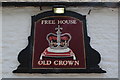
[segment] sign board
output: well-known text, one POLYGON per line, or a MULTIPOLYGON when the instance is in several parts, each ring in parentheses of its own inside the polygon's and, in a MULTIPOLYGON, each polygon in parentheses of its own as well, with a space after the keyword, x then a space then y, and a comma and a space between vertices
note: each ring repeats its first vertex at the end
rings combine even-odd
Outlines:
POLYGON ((75 18, 68 16, 51 16, 47 17, 37 21, 35 24, 34 37, 33 55, 32 62, 32 68, 34 69, 38 68, 39 69, 45 68, 49 69, 54 68, 69 68, 82 69, 86 68, 85 48, 84 39, 83 22, 75 18))
POLYGON ((32 21, 31 34, 28 39, 29 40, 29 44, 28 45, 25 49, 21 51, 18 57, 18 62, 19 60, 20 64, 17 69, 17 70, 12 71, 15 73, 103 73, 107 72, 103 70, 99 67, 100 60, 101 58, 99 53, 90 46, 90 36, 89 38, 87 34, 86 23, 86 16, 84 15, 79 14, 75 12, 69 11, 65 11, 65 13, 61 14, 56 14, 52 11, 47 11, 34 16, 32 16, 32 21))

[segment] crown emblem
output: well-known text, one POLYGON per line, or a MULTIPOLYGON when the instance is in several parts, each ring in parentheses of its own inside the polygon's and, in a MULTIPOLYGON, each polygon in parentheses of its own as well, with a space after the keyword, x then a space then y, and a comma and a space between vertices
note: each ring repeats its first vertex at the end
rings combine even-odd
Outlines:
POLYGON ((56 31, 57 29, 56 34, 52 33, 49 33, 46 38, 47 38, 49 45, 50 48, 53 49, 64 49, 68 48, 69 44, 69 42, 71 39, 71 35, 68 33, 61 34, 63 33, 61 32, 63 28, 59 27, 61 26, 59 24, 57 28, 55 28, 56 31))
POLYGON ((42 60, 44 55, 44 57, 62 57, 60 58, 65 57, 73 57, 73 60, 76 60, 75 54, 73 52, 69 47, 69 42, 71 39, 71 35, 68 33, 63 33, 62 35, 62 29, 64 29, 60 27, 60 25, 58 25, 58 27, 55 28, 56 32, 56 34, 54 33, 49 33, 46 37, 47 41, 48 39, 49 47, 44 50, 40 57, 40 60, 42 60))

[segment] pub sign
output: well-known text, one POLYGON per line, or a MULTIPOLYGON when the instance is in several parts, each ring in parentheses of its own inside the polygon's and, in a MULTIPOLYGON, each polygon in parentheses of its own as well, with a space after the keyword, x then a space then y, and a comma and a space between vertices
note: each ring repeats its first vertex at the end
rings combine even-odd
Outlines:
POLYGON ((99 53, 90 46, 90 37, 88 37, 87 33, 86 20, 86 16, 84 15, 82 15, 72 11, 65 10, 64 6, 63 8, 63 12, 59 13, 55 12, 55 9, 58 7, 54 7, 54 9, 50 11, 48 11, 32 16, 31 34, 28 38, 29 44, 28 42, 28 46, 19 53, 18 60, 20 63, 20 64, 17 69, 17 70, 12 71, 15 73, 103 73, 107 72, 103 70, 99 67, 98 63, 99 65, 101 58, 99 53))

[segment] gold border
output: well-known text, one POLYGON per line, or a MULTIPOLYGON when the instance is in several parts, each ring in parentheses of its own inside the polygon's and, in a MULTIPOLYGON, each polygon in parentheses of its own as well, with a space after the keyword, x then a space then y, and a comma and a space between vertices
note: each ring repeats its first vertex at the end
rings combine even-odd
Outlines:
POLYGON ((32 54, 33 52, 32 57, 32 69, 86 69, 86 56, 85 52, 86 54, 85 49, 85 44, 84 39, 85 41, 84 36, 83 23, 83 21, 81 21, 78 19, 74 17, 68 16, 48 16, 50 17, 45 17, 40 19, 35 22, 34 27, 35 27, 34 30, 34 40, 33 45, 34 43, 33 47, 33 51, 32 54), (82 28, 83 40, 84 54, 84 56, 85 68, 33 68, 34 55, 34 51, 35 39, 36 25, 37 22, 41 20, 46 18, 50 18, 51 17, 69 17, 79 20, 82 24, 82 28))

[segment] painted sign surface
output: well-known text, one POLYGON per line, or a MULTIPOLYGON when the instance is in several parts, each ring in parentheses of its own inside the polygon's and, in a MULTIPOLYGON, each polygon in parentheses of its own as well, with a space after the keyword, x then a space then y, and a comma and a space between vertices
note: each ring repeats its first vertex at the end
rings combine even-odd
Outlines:
POLYGON ((77 69, 86 69, 86 61, 85 48, 84 37, 83 22, 76 18, 68 16, 50 16, 48 17, 47 17, 37 20, 34 25, 35 29, 34 30, 34 36, 32 58, 32 69, 45 69, 62 68, 66 69, 70 68, 77 69))

